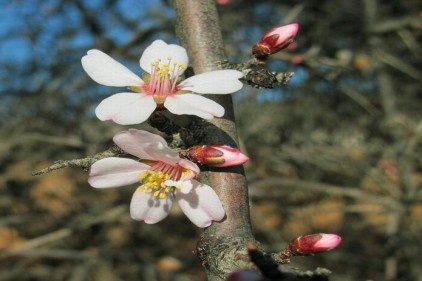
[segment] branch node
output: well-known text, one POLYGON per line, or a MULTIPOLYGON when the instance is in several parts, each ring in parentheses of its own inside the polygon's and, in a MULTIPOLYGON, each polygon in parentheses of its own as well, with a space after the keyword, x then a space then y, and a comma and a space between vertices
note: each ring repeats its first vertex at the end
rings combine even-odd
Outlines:
POLYGON ((286 86, 293 76, 295 72, 272 72, 265 68, 265 62, 259 61, 255 59, 252 59, 246 62, 237 64, 231 63, 227 61, 219 62, 222 68, 227 69, 235 69, 241 71, 244 75, 242 79, 244 81, 251 86, 259 89, 272 88, 275 86, 286 86))

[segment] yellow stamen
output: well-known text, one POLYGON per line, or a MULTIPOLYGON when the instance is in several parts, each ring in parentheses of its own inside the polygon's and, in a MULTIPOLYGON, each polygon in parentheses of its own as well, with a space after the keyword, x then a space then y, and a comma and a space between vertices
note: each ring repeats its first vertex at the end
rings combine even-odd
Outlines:
POLYGON ((168 186, 164 182, 170 179, 170 175, 160 171, 156 171, 146 170, 148 171, 143 171, 139 174, 139 178, 143 185, 139 186, 137 190, 141 192, 151 193, 155 197, 162 199, 166 198, 168 194, 174 192, 174 187, 168 186))

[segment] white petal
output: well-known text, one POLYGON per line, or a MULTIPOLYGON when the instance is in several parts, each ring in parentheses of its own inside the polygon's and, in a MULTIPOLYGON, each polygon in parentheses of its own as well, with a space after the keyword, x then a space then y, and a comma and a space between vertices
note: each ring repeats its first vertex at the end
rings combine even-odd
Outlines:
POLYGON ((126 152, 135 156, 141 159, 152 160, 159 160, 164 162, 173 164, 177 163, 180 159, 178 152, 168 147, 167 143, 163 138, 158 135, 150 133, 146 131, 138 130, 134 129, 130 129, 119 133, 114 136, 113 141, 126 152))
POLYGON ((175 187, 180 188, 183 190, 189 190, 186 192, 189 192, 192 188, 192 184, 190 180, 185 180, 187 181, 181 180, 177 180, 177 181, 169 179, 171 180, 165 180, 164 184, 169 187, 175 187))
POLYGON ((106 158, 96 161, 91 167, 88 181, 90 185, 96 188, 105 188, 122 186, 132 184, 139 181, 139 176, 140 172, 149 168, 149 166, 131 159, 114 157, 106 158))
POLYGON ((199 168, 196 164, 189 160, 185 159, 180 159, 180 161, 178 163, 180 166, 186 169, 184 173, 182 173, 181 180, 187 180, 191 179, 195 177, 200 173, 200 169, 199 168))
POLYGON ((141 221, 145 221, 145 223, 151 224, 159 222, 167 216, 172 206, 172 199, 168 196, 163 199, 159 199, 155 197, 150 193, 147 193, 136 190, 132 198, 130 206, 130 211, 131 217, 135 220, 141 221))
POLYGON ((195 115, 204 119, 211 119, 214 117, 220 117, 224 115, 224 108, 213 100, 204 97, 196 94, 177 94, 166 98, 164 105, 168 110, 174 114, 183 115, 181 114, 195 115))
POLYGON ((108 86, 115 86, 119 87, 128 86, 139 86, 144 83, 140 77, 135 74, 130 70, 106 54, 99 50, 93 49, 94 50, 89 50, 87 54, 81 59, 82 65, 84 69, 91 78, 98 83, 108 86))
POLYGON ((236 70, 218 70, 216 71, 208 72, 199 74, 191 77, 181 82, 179 86, 183 90, 188 90, 196 93, 205 94, 227 94, 235 92, 241 89, 243 84, 239 79, 244 76, 242 73, 236 70))
POLYGON ((171 65, 175 64, 187 66, 188 64, 188 56, 186 50, 182 47, 178 45, 172 44, 168 44, 161 40, 155 40, 151 45, 146 48, 141 57, 140 61, 140 65, 143 70, 149 73, 151 72, 151 65, 159 61, 161 62, 160 65, 169 63, 169 58, 171 59, 170 64, 171 65))
POLYGON ((151 96, 141 93, 129 93, 119 93, 111 96, 103 100, 97 107, 95 111, 98 118, 103 121, 112 120, 116 123, 123 125, 138 124, 146 121, 151 114, 156 109, 156 104, 151 96))
POLYGON ((210 225, 212 221, 220 221, 224 218, 225 214, 222 204, 214 190, 209 186, 198 182, 194 180, 191 180, 193 186, 184 185, 181 191, 176 191, 176 199, 182 210, 185 214, 193 223, 199 227, 206 227, 210 225))

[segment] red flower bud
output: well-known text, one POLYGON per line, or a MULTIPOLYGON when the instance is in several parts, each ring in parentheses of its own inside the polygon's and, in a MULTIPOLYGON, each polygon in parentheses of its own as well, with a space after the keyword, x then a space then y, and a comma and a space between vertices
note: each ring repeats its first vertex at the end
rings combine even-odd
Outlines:
POLYGON ((262 281, 264 280, 262 276, 256 272, 255 272, 248 270, 240 270, 231 273, 227 276, 226 281, 262 281))
POLYGON ((230 3, 230 0, 217 0, 217 4, 222 5, 226 5, 230 3))
POLYGON ((255 57, 259 59, 265 59, 269 55, 276 53, 281 50, 287 47, 291 44, 299 29, 299 24, 297 23, 287 25, 278 27, 267 31, 257 44, 253 45, 252 52, 255 57))
POLYGON ((331 250, 337 247, 341 242, 341 237, 335 234, 329 234, 320 233, 316 234, 303 235, 295 239, 290 242, 287 249, 290 253, 290 256, 299 255, 303 256, 316 254, 319 253, 331 250))
POLYGON ((200 164, 204 164, 212 166, 221 167, 226 167, 231 166, 240 165, 248 161, 249 159, 246 155, 242 154, 239 149, 230 147, 225 145, 199 145, 189 148, 186 152, 186 157, 192 161, 200 164))

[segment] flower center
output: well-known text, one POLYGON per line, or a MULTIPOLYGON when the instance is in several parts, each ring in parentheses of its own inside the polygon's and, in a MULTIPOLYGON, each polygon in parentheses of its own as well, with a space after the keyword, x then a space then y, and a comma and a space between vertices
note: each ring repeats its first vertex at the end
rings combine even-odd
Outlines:
POLYGON ((176 189, 180 188, 180 186, 167 186, 166 183, 167 180, 173 180, 175 181, 180 180, 183 170, 181 166, 177 165, 173 165, 159 161, 158 161, 153 164, 149 170, 143 171, 140 173, 139 178, 142 185, 138 187, 138 191, 149 193, 156 197, 160 199, 166 198, 169 194, 173 194, 176 189))
POLYGON ((149 81, 144 87, 146 93, 153 95, 154 100, 158 105, 163 104, 167 96, 174 94, 178 91, 177 83, 181 81, 179 78, 183 73, 188 66, 172 61, 172 57, 168 57, 167 62, 163 62, 159 59, 151 64, 151 70, 150 74, 149 81))

